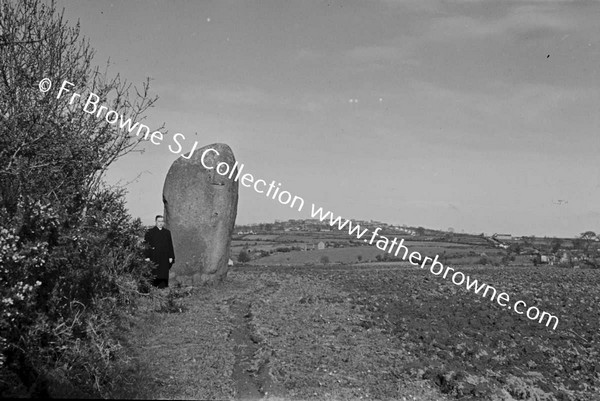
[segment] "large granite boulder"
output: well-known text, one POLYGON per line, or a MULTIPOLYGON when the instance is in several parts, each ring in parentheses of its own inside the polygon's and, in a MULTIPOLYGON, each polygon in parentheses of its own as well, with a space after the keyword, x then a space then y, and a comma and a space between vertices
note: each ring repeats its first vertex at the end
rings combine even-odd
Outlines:
MULTIPOLYGON (((218 282, 224 279, 228 273, 229 247, 237 213, 238 193, 238 182, 233 174, 218 175, 216 166, 221 162, 225 162, 230 168, 234 168, 235 160, 233 153, 228 145, 217 143, 195 150, 191 157, 187 154, 177 159, 172 165, 165 180, 163 191, 164 213, 166 227, 171 230, 176 258, 170 273, 170 278, 174 284, 178 282, 187 285, 194 285, 218 282), (200 160, 206 149, 213 149, 205 153, 204 163, 209 169, 204 166, 200 160)), ((226 166, 222 165, 220 172, 224 173, 226 166)))

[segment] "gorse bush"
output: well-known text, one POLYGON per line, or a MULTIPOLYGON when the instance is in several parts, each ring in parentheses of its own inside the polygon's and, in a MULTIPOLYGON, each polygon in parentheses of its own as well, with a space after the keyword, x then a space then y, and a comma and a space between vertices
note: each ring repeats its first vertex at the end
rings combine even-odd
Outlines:
POLYGON ((2 392, 6 395, 12 390, 44 393, 53 383, 52 378, 67 376, 72 391, 86 392, 93 388, 98 392, 105 391, 114 373, 110 362, 121 348, 113 338, 118 312, 134 304, 139 284, 148 283, 150 268, 143 260, 143 250, 139 241, 143 228, 139 220, 132 221, 125 210, 122 193, 105 191, 93 198, 85 218, 77 226, 65 228, 52 208, 37 202, 19 201, 19 217, 12 220, 20 222, 19 229, 0 227, 0 257, 3 265, 0 271, 2 306, 0 321, 0 340, 5 347, 2 357, 2 392), (9 389, 16 379, 20 389, 9 389))
POLYGON ((238 262, 242 263, 246 263, 250 261, 251 259, 250 255, 244 250, 242 250, 239 254, 237 258, 238 262))
POLYGON ((102 177, 112 162, 131 151, 140 140, 68 103, 68 97, 57 99, 56 92, 41 93, 37 84, 43 78, 51 78, 55 90, 65 80, 71 81, 78 92, 93 91, 103 104, 135 121, 143 121, 143 113, 157 100, 148 97, 148 83, 134 89, 118 76, 109 80, 107 73, 92 67, 93 51, 86 40, 79 37, 79 26, 70 26, 56 10, 53 2, 41 3, 36 0, 12 1, 0 0, 0 130, 0 396, 108 396, 118 371, 118 362, 122 360, 121 345, 116 339, 119 318, 134 306, 138 288, 147 286, 151 268, 143 259, 140 239, 143 235, 141 222, 131 218, 126 210, 122 191, 104 186, 102 177))
POLYGON ((490 259, 487 255, 481 255, 478 261, 478 264, 485 265, 491 264, 492 263, 490 259))

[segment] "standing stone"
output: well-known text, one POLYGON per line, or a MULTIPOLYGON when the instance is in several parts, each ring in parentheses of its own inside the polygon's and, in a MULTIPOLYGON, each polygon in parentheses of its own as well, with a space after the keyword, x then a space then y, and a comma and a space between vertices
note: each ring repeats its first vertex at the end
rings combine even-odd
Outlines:
MULTIPOLYGON (((166 177, 163 192, 164 214, 166 227, 171 231, 176 258, 169 276, 177 282, 199 284, 219 282, 225 278, 228 271, 229 249, 237 212, 238 194, 238 181, 234 180, 237 170, 229 177, 235 162, 234 154, 228 145, 217 143, 195 150, 190 159, 185 159, 189 154, 179 157, 172 165, 166 177), (229 172, 224 175, 218 175, 216 165, 224 161, 229 167, 229 172), (211 150, 204 156, 204 164, 214 169, 206 169, 200 161, 206 149, 215 149, 219 154, 211 150)), ((221 166, 220 172, 225 173, 225 166, 221 166)))

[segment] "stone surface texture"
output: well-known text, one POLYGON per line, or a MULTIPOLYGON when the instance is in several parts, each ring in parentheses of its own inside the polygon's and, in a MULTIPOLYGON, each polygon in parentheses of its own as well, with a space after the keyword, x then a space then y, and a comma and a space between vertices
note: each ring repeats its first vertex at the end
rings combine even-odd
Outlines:
POLYGON ((163 189, 163 196, 165 224, 172 234, 175 253, 175 262, 170 272, 170 284, 195 285, 208 284, 222 281, 227 276, 230 244, 237 211, 239 181, 234 180, 237 168, 233 174, 219 175, 216 170, 217 163, 226 162, 231 170, 236 162, 232 151, 227 144, 216 143, 196 150, 188 160, 189 154, 183 155, 173 163, 166 177, 163 189), (203 162, 214 169, 206 169, 201 162, 202 155, 206 149, 215 149, 219 154, 212 151, 207 152, 203 162))

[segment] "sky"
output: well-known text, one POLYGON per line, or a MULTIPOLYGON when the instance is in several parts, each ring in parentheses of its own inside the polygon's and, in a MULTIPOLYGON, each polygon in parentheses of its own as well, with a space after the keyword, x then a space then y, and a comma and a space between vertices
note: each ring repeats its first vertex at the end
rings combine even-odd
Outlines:
MULTIPOLYGON (((160 99, 146 114, 146 124, 156 128, 164 123, 166 134, 184 133, 187 148, 220 142, 230 145, 236 158, 254 177, 280 182, 282 189, 344 217, 472 233, 573 237, 587 230, 600 232, 600 1, 535 0, 377 1, 260 1, 111 1, 57 1, 69 22, 80 21, 81 31, 96 50, 95 63, 102 65, 110 58, 110 70, 137 85, 151 77, 151 93, 160 99)), ((162 189, 167 172, 177 157, 165 144, 146 143, 111 166, 106 178, 110 184, 126 185, 129 211, 149 225, 162 210, 162 189)), ((272 222, 277 219, 311 218, 308 205, 300 212, 240 185, 237 223, 272 222)))

